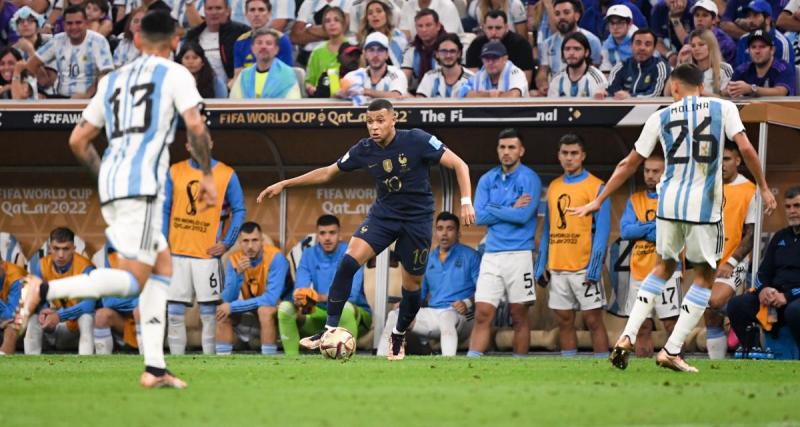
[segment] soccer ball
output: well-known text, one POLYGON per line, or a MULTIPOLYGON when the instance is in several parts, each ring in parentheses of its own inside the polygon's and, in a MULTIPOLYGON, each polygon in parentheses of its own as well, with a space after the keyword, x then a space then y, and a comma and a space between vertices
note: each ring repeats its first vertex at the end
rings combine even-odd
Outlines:
POLYGON ((323 335, 320 347, 320 351, 325 358, 348 360, 354 354, 356 347, 356 342, 352 334, 347 330, 338 326, 336 329, 327 332, 323 335))

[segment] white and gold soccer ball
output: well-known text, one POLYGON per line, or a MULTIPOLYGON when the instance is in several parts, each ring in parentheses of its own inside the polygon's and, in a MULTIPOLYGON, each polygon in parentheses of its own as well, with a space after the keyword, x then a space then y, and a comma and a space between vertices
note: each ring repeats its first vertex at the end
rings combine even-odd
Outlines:
POLYGON ((347 330, 341 327, 337 327, 336 329, 326 332, 321 339, 320 351, 325 358, 346 360, 350 359, 356 350, 356 342, 352 334, 347 330))

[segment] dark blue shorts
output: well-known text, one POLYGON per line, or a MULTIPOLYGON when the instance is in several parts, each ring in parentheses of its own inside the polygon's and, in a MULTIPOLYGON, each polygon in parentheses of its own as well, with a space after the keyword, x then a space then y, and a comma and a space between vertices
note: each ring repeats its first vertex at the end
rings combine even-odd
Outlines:
POLYGON ((356 231, 353 236, 365 240, 377 255, 396 241, 395 252, 398 256, 405 270, 412 275, 423 275, 426 267, 432 239, 432 230, 433 220, 432 216, 424 219, 411 221, 377 218, 370 215, 366 219, 356 231))

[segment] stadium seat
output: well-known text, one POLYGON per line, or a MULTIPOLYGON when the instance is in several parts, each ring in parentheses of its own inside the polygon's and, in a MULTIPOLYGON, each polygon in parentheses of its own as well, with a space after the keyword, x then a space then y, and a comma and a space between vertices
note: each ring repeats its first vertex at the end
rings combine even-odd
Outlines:
POLYGON ((306 72, 304 68, 296 67, 292 67, 296 77, 300 90, 302 99, 308 97, 308 95, 305 88, 305 84, 306 72))

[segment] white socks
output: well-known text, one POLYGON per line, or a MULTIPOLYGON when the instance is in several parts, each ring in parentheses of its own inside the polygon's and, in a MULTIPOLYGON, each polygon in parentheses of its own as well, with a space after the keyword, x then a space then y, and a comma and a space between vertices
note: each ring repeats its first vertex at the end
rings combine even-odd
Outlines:
POLYGON ((119 269, 101 268, 92 271, 88 274, 82 274, 62 279, 50 281, 47 296, 48 300, 71 298, 80 299, 97 299, 107 296, 116 296, 120 297, 135 296, 139 291, 139 285, 135 277, 128 271, 119 269))
POLYGON ((167 339, 171 355, 184 355, 187 342, 187 337, 185 321, 185 306, 180 303, 168 303, 168 328, 167 339))
POLYGON ((666 286, 666 282, 657 276, 651 273, 644 280, 637 294, 637 298, 629 316, 629 318, 623 331, 622 336, 628 336, 632 344, 635 344, 636 337, 642 324, 652 312, 657 298, 661 295, 666 286))
POLYGON ((101 355, 105 355, 112 354, 113 348, 113 339, 112 335, 111 328, 94 328, 94 338, 95 350, 96 354, 101 355))
POLYGON ((216 354, 216 305, 212 304, 200 304, 200 309, 201 313, 200 316, 202 328, 201 338, 203 354, 210 355, 216 354))
POLYGON ((713 338, 709 335, 707 335, 707 351, 710 359, 714 360, 725 359, 727 351, 727 337, 723 336, 719 337, 713 337, 713 338))
POLYGON ((78 355, 92 355, 94 352, 94 316, 91 314, 82 314, 77 320, 79 328, 79 336, 78 355))
POLYGON ((680 315, 674 329, 665 346, 666 351, 673 355, 679 354, 686 338, 691 331, 698 323, 705 311, 711 294, 711 289, 706 289, 694 283, 684 298, 681 307, 680 315))
POLYGON ((139 298, 140 317, 143 353, 145 365, 155 368, 166 369, 163 349, 166 319, 167 291, 170 281, 168 277, 151 275, 144 288, 139 298))

